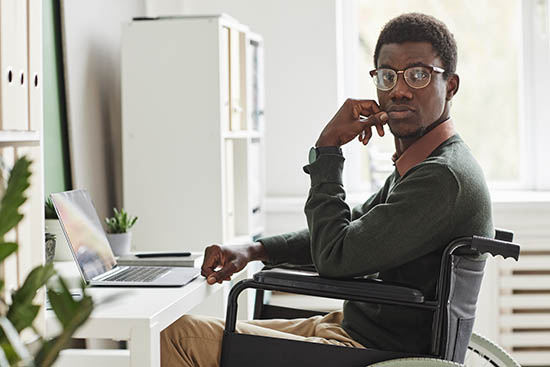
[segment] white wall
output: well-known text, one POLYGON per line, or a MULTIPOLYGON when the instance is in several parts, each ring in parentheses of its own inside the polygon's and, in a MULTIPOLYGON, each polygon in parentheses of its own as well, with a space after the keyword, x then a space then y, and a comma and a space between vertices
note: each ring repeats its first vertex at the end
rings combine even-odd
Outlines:
POLYGON ((146 11, 144 0, 99 0, 86 2, 75 0, 64 0, 62 10, 64 61, 72 177, 74 188, 84 188, 89 190, 100 217, 112 214, 112 206, 122 204, 122 189, 120 85, 120 49, 121 23, 130 21, 134 16, 144 16, 146 11))
MULTIPOLYGON (((341 5, 339 0, 280 0, 276 1, 264 0, 183 0, 183 14, 227 13, 263 36, 265 44, 266 154, 267 197, 293 196, 306 197, 309 186, 309 177, 303 172, 302 167, 307 161, 308 150, 315 142, 322 129, 334 114, 339 106, 340 90, 337 77, 339 65, 337 58, 337 14, 341 5)), ((158 12, 165 12, 170 9, 163 8, 158 12)))

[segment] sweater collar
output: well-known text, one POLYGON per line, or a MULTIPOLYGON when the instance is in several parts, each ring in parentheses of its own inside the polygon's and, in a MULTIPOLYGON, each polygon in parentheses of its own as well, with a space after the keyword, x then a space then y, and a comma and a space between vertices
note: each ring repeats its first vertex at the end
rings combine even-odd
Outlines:
POLYGON ((453 121, 449 118, 427 133, 410 146, 398 157, 396 152, 392 158, 392 159, 401 178, 412 168, 423 161, 440 145, 451 137, 456 134, 453 121))

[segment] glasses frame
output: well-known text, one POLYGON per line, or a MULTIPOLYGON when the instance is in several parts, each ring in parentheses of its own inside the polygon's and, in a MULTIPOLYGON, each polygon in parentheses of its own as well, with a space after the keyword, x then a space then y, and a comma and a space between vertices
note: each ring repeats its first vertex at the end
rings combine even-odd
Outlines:
POLYGON ((445 71, 444 69, 436 66, 430 65, 415 65, 406 68, 402 70, 396 70, 389 68, 380 68, 374 69, 369 72, 377 89, 383 91, 389 91, 393 89, 397 85, 398 79, 398 75, 402 74, 405 81, 408 86, 414 89, 421 89, 426 87, 430 84, 432 75, 434 72, 439 73, 444 73, 445 71), (405 76, 405 72, 410 69, 419 67, 422 67, 430 70, 429 78, 425 86, 420 87, 416 87, 411 85, 405 76), (389 70, 393 71, 396 75, 396 77, 392 86, 388 88, 384 89, 379 87, 376 81, 376 75, 379 70, 389 70))

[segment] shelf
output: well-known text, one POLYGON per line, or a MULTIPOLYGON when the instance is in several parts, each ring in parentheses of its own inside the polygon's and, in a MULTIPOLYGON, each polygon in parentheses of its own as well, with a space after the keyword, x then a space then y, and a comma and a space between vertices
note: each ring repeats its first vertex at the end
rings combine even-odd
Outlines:
POLYGON ((0 147, 13 146, 32 146, 40 144, 40 135, 38 131, 16 130, 5 130, 0 132, 0 147))

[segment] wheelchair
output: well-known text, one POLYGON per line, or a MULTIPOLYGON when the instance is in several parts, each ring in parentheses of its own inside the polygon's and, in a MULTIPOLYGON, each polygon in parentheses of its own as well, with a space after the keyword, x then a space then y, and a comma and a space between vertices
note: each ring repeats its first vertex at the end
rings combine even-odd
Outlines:
POLYGON ((375 279, 358 279, 344 280, 323 278, 317 275, 313 267, 303 269, 267 268, 255 274, 252 279, 245 279, 234 285, 229 293, 220 365, 224 367, 251 366, 273 367, 354 366, 388 367, 473 366, 520 367, 518 363, 504 350, 489 340, 472 332, 473 318, 485 261, 474 261, 472 256, 488 253, 494 256, 511 257, 518 261, 520 246, 513 242, 513 233, 497 229, 495 239, 476 236, 455 239, 444 249, 440 268, 435 299, 428 299, 418 290, 402 284, 393 283, 389 284, 375 279), (433 316, 430 354, 425 355, 383 350, 354 348, 252 335, 240 334, 235 331, 238 295, 245 289, 256 289, 255 319, 308 317, 319 313, 314 311, 290 309, 263 303, 263 291, 276 291, 320 297, 417 308, 431 311, 433 316), (469 322, 459 325, 462 319, 458 317, 465 309, 472 309, 469 322), (475 290, 473 299, 466 301, 456 295, 470 293, 475 290))

